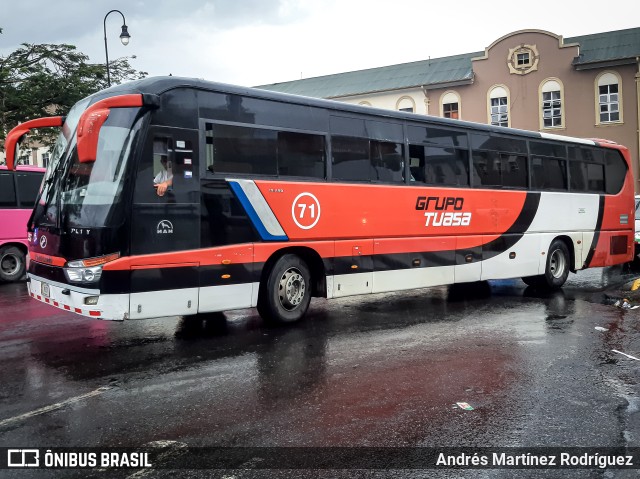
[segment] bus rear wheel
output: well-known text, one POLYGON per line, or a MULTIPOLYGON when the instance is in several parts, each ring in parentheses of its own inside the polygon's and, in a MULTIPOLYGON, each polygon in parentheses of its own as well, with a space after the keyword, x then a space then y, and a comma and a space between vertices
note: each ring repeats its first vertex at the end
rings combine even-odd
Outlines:
POLYGON ((311 275, 307 264, 300 258, 293 254, 285 254, 274 263, 266 282, 261 288, 258 300, 258 310, 260 314, 267 323, 275 324, 292 323, 301 319, 308 309, 311 297, 311 275))
POLYGON ((12 246, 7 246, 0 248, 0 280, 7 282, 12 282, 17 281, 24 275, 26 267, 26 260, 25 255, 19 248, 12 246))
POLYGON ((570 268, 570 256, 569 251, 565 243, 561 240, 554 240, 549 249, 546 262, 545 273, 541 275, 527 277, 521 278, 525 283, 530 286, 542 289, 551 290, 556 290, 561 288, 567 280, 570 268))

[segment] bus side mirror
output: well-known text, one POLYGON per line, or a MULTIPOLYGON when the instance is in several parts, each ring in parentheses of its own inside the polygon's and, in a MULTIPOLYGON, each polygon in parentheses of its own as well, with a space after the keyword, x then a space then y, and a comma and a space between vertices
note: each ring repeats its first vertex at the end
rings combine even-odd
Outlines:
POLYGON ((95 161, 98 153, 98 141, 101 127, 108 118, 111 108, 118 108, 141 107, 148 104, 154 104, 159 102, 154 95, 131 94, 109 97, 101 100, 88 107, 81 115, 76 132, 78 161, 81 163, 90 163, 95 161))
POLYGON ((97 109, 82 115, 78 128, 77 139, 77 151, 79 162, 83 164, 96 161, 98 141, 101 127, 108 118, 110 110, 106 108, 104 109, 97 109))
POLYGON ((18 125, 7 134, 5 141, 5 153, 7 166, 10 171, 15 170, 17 155, 17 144, 31 129, 45 127, 58 127, 63 125, 65 118, 61 116, 57 116, 53 117, 45 117, 27 121, 18 125))

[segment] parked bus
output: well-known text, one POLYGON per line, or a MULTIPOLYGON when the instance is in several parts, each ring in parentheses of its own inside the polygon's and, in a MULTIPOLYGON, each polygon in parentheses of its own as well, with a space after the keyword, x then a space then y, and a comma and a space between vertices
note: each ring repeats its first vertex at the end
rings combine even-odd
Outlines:
POLYGON ((6 166, 0 166, 0 281, 9 282, 17 281, 24 276, 26 269, 26 258, 28 249, 27 234, 27 222, 35 203, 45 170, 39 167, 31 166, 18 166, 15 172, 9 172, 6 166))
POLYGON ((117 320, 232 310, 257 306, 265 321, 294 322, 305 314, 312 296, 330 298, 493 279, 522 277, 527 284, 548 289, 561 288, 570 271, 630 262, 634 247, 634 187, 628 149, 605 140, 586 140, 378 109, 183 78, 150 78, 109 88, 75 104, 63 125, 31 224, 29 288, 33 298, 88 317, 117 320))

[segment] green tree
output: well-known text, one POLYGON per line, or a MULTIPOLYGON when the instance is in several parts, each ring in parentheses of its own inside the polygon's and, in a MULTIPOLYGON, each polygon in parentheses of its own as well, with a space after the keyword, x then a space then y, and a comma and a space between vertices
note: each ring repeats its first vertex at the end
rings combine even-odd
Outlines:
MULTIPOLYGON (((6 135, 17 124, 37 117, 56 115, 65 115, 78 100, 107 87, 105 64, 90 64, 88 56, 78 51, 75 46, 67 44, 30 44, 24 43, 18 49, 4 57, 0 56, 0 142, 3 148, 6 135)), ((129 57, 123 57, 110 61, 111 83, 115 84, 145 77, 148 73, 136 70, 129 64, 129 57)), ((51 129, 43 129, 38 132, 33 132, 29 137, 31 141, 39 141, 45 144, 51 144, 57 133, 51 129)))

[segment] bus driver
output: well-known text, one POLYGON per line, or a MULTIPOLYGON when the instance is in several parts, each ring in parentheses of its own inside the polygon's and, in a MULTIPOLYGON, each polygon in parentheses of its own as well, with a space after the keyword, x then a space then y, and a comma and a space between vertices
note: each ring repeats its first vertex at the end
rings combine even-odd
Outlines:
POLYGON ((163 196, 167 190, 172 184, 172 180, 173 176, 168 167, 168 161, 167 156, 162 155, 160 162, 162 166, 162 170, 156 175, 153 182, 157 192, 158 196, 163 196))

